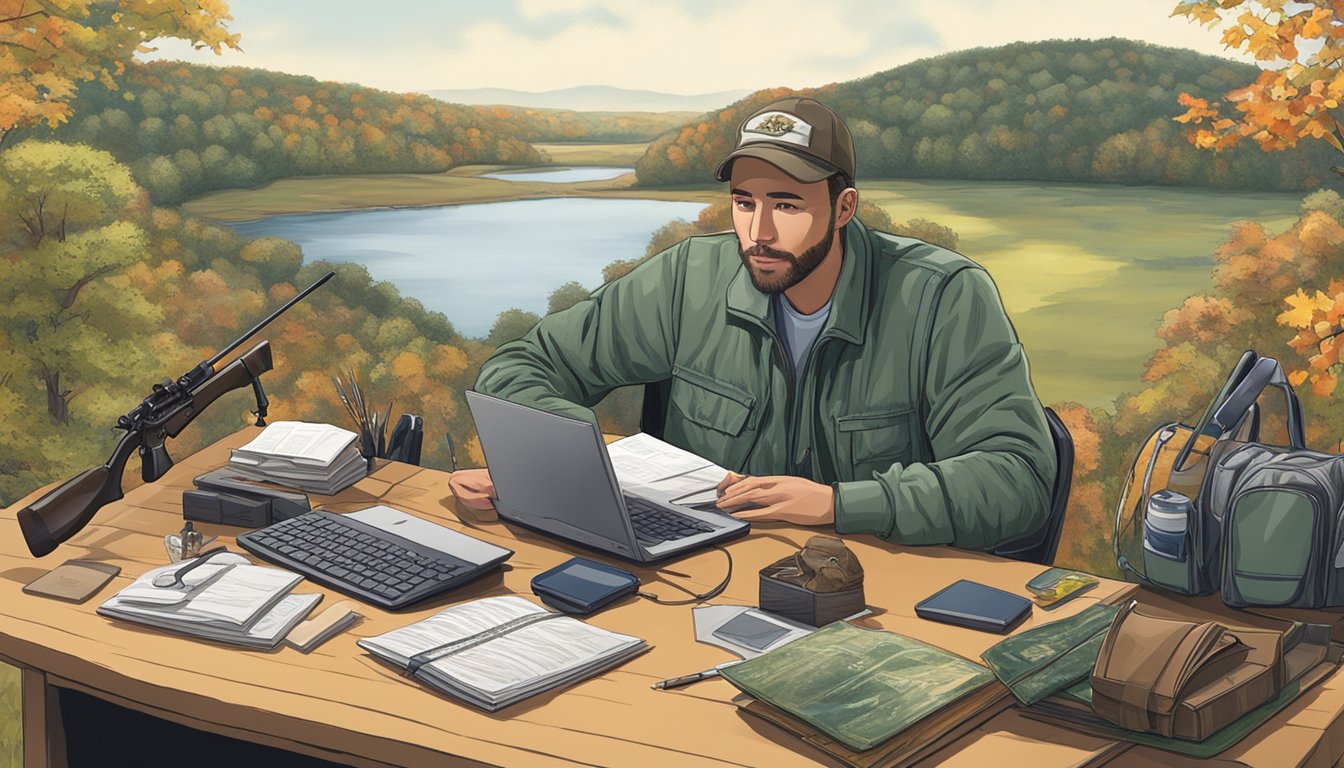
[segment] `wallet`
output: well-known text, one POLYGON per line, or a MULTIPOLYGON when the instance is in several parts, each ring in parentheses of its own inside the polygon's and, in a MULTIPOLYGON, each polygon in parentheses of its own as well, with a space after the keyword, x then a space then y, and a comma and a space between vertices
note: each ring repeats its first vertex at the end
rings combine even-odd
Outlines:
POLYGON ((915 612, 919 617, 990 632, 1006 633, 1030 613, 1031 602, 1021 596, 981 584, 962 579, 954 583, 916 605, 915 612))
POLYGON ((565 613, 584 615, 594 612, 637 590, 640 581, 631 573, 619 568, 584 558, 576 557, 560 565, 535 576, 531 581, 531 589, 545 604, 565 613))
POLYGON ((93 561, 75 559, 67 561, 53 570, 43 574, 23 587, 23 592, 81 604, 102 589, 109 581, 120 573, 120 567, 114 565, 93 561))

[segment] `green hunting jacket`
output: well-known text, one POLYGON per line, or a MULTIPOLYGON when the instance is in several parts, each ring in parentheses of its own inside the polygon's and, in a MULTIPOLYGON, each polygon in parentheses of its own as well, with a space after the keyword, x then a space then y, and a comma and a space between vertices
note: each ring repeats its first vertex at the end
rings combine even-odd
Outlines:
POLYGON ((946 544, 985 550, 1037 530, 1046 521, 1057 462, 1043 411, 1033 389, 1026 357, 990 277, 982 267, 955 252, 916 240, 873 231, 854 219, 844 228, 844 257, 829 316, 808 357, 798 390, 790 357, 777 334, 772 300, 753 286, 732 233, 693 237, 657 255, 570 308, 545 317, 521 339, 502 345, 480 370, 476 390, 559 413, 592 419, 591 407, 619 385, 669 381, 664 440, 736 471, 758 476, 794 474, 832 485, 835 491, 835 529, 840 533, 872 533, 903 544, 946 544))

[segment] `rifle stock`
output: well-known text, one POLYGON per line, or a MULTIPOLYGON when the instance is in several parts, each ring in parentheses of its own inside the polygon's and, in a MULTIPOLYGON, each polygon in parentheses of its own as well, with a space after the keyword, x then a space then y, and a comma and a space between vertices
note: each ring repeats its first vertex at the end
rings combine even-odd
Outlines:
POLYGON ((90 468, 69 479, 17 513, 18 521, 30 552, 36 557, 45 556, 84 527, 104 505, 122 498, 121 478, 127 461, 140 442, 139 433, 131 432, 124 435, 107 463, 90 468))
POLYGON ((121 482, 126 463, 132 453, 138 450, 144 463, 142 475, 147 482, 155 481, 173 464, 163 445, 164 437, 174 437, 212 403, 227 392, 252 385, 260 395, 258 405, 264 416, 265 398, 261 393, 257 377, 273 368, 273 358, 268 342, 262 341, 196 387, 181 405, 165 414, 160 423, 149 429, 128 431, 120 441, 107 463, 90 468, 63 483, 20 511, 18 520, 30 552, 36 557, 45 556, 82 529, 102 507, 123 497, 121 482))

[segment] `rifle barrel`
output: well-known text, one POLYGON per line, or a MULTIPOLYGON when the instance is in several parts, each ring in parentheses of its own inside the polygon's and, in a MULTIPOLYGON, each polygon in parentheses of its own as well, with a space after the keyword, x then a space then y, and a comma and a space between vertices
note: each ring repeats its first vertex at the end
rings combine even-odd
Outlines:
POLYGON ((331 271, 298 294, 235 341, 219 352, 204 364, 213 370, 214 365, 294 305, 333 277, 336 273, 331 271))

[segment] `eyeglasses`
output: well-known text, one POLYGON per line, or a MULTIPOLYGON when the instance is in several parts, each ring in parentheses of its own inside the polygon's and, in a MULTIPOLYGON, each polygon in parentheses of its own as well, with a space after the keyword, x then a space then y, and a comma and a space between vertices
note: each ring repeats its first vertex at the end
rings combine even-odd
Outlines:
POLYGON ((155 576, 152 583, 156 588, 174 588, 186 586, 183 577, 189 572, 203 564, 216 555, 228 552, 227 548, 222 545, 201 554, 189 564, 171 571, 166 571, 155 576))

